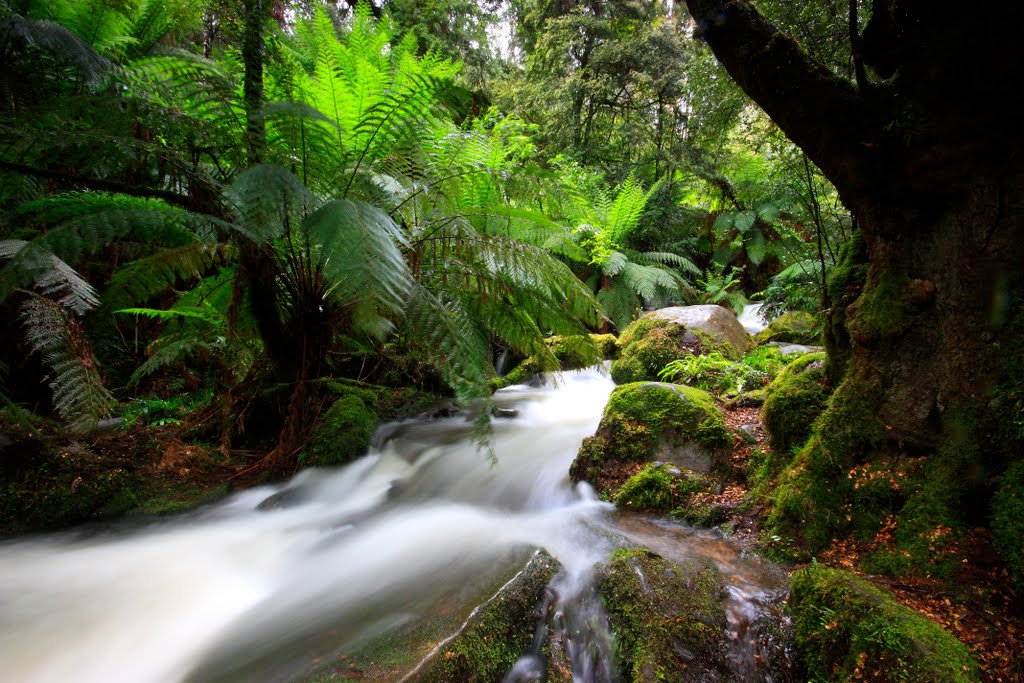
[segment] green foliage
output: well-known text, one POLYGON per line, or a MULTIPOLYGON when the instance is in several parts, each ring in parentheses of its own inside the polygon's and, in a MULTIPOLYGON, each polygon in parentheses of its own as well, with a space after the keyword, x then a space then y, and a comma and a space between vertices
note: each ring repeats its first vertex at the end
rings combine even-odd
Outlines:
POLYGON ((1024 463, 1018 462, 1009 468, 1001 477, 999 490, 992 501, 992 526, 995 546, 1009 569, 1014 581, 1018 585, 1024 584, 1024 463))
POLYGON ((49 383, 56 411, 76 431, 86 431, 94 427, 99 420, 108 417, 115 403, 113 398, 105 388, 93 360, 91 351, 77 322, 58 304, 40 295, 30 295, 25 301, 21 317, 30 351, 39 354, 52 373, 49 383))
POLYGON ((676 479, 666 472, 663 466, 656 466, 649 464, 628 479, 616 493, 614 501, 617 506, 637 511, 658 511, 665 512, 675 507, 678 503, 679 494, 676 489, 676 479))
POLYGON ((724 671, 724 631, 726 620, 721 601, 723 586, 714 568, 692 564, 675 564, 642 547, 616 550, 608 564, 599 569, 599 589, 616 637, 616 659, 621 679, 635 683, 658 681, 698 681, 710 671, 724 671), (684 661, 676 654, 683 648, 689 655, 684 661))
POLYGON ((785 312, 775 319, 763 330, 754 337, 756 344, 766 344, 770 342, 779 342, 799 344, 816 344, 820 339, 820 327, 817 320, 808 313, 800 311, 785 312))
POLYGON ((824 365, 825 353, 812 353, 803 356, 791 362, 767 388, 762 417, 772 448, 783 457, 802 446, 811 432, 813 422, 826 406, 831 390, 825 377, 824 365))
POLYGON ((684 357, 670 362, 659 373, 659 378, 663 381, 678 381, 711 392, 720 394, 728 392, 739 393, 762 387, 768 382, 769 378, 767 374, 744 363, 731 362, 716 351, 705 355, 684 357))
POLYGON ((792 575, 790 605, 798 646, 807 666, 812 681, 952 681, 963 682, 980 680, 977 663, 966 646, 934 622, 897 603, 893 597, 851 573, 812 564, 792 575))
POLYGON ((748 302, 739 287, 740 281, 736 276, 739 272, 735 270, 727 273, 723 266, 718 266, 705 272, 704 279, 699 279, 698 283, 704 290, 698 294, 703 303, 712 304, 720 304, 725 301, 738 315, 748 302))

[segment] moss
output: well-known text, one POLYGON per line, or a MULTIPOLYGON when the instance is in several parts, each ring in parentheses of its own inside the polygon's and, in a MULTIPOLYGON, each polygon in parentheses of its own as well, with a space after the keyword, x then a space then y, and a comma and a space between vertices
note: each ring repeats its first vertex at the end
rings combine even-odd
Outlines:
POLYGON ((977 665, 967 648, 953 636, 928 619, 897 603, 890 595, 853 574, 812 564, 792 575, 790 605, 798 647, 806 663, 812 681, 935 681, 966 682, 979 680, 977 665))
POLYGON ((629 325, 619 338, 620 356, 612 365, 611 374, 613 379, 618 385, 646 380, 656 380, 659 372, 665 365, 690 351, 683 347, 680 341, 686 330, 684 326, 669 321, 651 318, 640 318, 629 325))
POLYGON ((623 679, 632 682, 717 680, 728 671, 725 659, 725 612, 721 605, 723 587, 716 571, 709 567, 692 564, 681 565, 670 562, 645 548, 617 549, 608 565, 601 567, 599 587, 615 636, 617 665, 623 679))
MULTIPOLYGON (((612 496, 625 479, 614 475, 624 463, 643 462, 655 459, 674 461, 684 456, 699 457, 690 451, 695 447, 711 462, 705 464, 710 468, 732 444, 732 437, 713 398, 701 390, 685 386, 648 382, 618 386, 612 393, 596 434, 585 439, 570 469, 570 476, 575 481, 585 480, 595 484, 602 493, 612 496)), ((676 465, 690 469, 701 469, 692 463, 681 461, 676 465)))
POLYGON ((821 331, 817 321, 813 315, 802 311, 791 311, 783 314, 771 322, 769 326, 753 337, 756 344, 761 345, 771 342, 781 342, 799 344, 817 344, 820 340, 821 331))
POLYGON ((992 509, 992 526, 995 546, 1006 563, 1013 579, 1019 586, 1024 585, 1024 462, 1017 462, 1002 477, 999 490, 993 500, 992 509))
POLYGON ((828 356, 826 371, 832 385, 837 386, 846 372, 852 352, 852 344, 846 327, 848 307, 855 302, 860 295, 867 277, 868 268, 865 243, 858 230, 842 248, 838 262, 831 271, 827 283, 827 288, 830 300, 824 328, 823 338, 828 356))
POLYGON ((619 348, 618 339, 612 334, 592 334, 590 337, 597 349, 601 359, 608 360, 613 360, 619 357, 619 348))
POLYGON ((568 370, 582 369, 597 364, 603 360, 614 359, 619 354, 615 336, 610 334, 599 335, 593 334, 578 336, 552 336, 543 341, 552 355, 546 358, 539 355, 533 355, 526 358, 504 376, 490 381, 492 391, 514 385, 528 383, 535 376, 540 373, 557 369, 568 370), (549 361, 553 357, 557 362, 557 366, 549 361))
POLYGON ((718 353, 732 362, 742 359, 742 351, 729 343, 718 339, 703 330, 688 331, 684 325, 666 319, 643 317, 630 324, 618 339, 619 358, 612 364, 611 375, 617 385, 647 380, 656 380, 660 371, 670 362, 684 356, 718 353))
POLYGON ((773 449, 784 457, 807 440, 813 422, 824 409, 831 393, 824 371, 825 353, 816 353, 803 356, 789 364, 766 389, 762 418, 773 449))
POLYGON ((380 420, 378 414, 370 408, 359 394, 354 392, 344 394, 335 401, 322 417, 319 425, 313 433, 306 447, 297 459, 302 467, 341 465, 351 461, 362 455, 367 451, 373 432, 380 420))
POLYGON ((546 587, 559 568, 558 563, 546 553, 542 552, 534 556, 525 569, 496 596, 478 611, 454 640, 444 645, 438 653, 412 680, 428 683, 445 683, 451 681, 480 682, 501 680, 523 652, 529 651, 534 639, 536 609, 542 598, 546 587))
POLYGON ((649 464, 628 479, 615 494, 615 502, 617 506, 637 511, 666 512, 679 507, 692 493, 705 490, 709 487, 709 483, 697 473, 687 471, 673 475, 669 472, 670 466, 663 464, 649 464))

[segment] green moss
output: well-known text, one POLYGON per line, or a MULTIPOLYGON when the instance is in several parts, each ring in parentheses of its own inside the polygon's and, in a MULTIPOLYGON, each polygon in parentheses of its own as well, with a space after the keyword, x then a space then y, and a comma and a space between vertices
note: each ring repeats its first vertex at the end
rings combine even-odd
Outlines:
POLYGON ((858 230, 842 248, 838 262, 831 271, 827 283, 827 289, 830 298, 828 312, 825 321, 823 338, 828 356, 826 371, 832 385, 837 386, 846 372, 852 352, 852 344, 846 327, 848 307, 855 302, 860 295, 867 277, 868 270, 866 248, 863 238, 858 230))
POLYGON ((357 392, 344 394, 335 401, 322 417, 319 427, 315 429, 306 447, 299 456, 299 463, 302 467, 323 466, 333 466, 347 463, 364 454, 369 447, 370 439, 380 419, 377 413, 369 407, 357 392))
POLYGON ((337 397, 318 422, 298 460, 302 467, 342 465, 366 453, 371 437, 378 424, 382 421, 405 418, 423 411, 436 401, 436 396, 424 393, 411 388, 392 388, 373 385, 347 379, 333 379, 328 382, 328 387, 337 397))
POLYGON ((967 648, 953 636, 930 620, 897 603, 890 595, 852 574, 812 564, 792 575, 790 605, 798 646, 807 666, 812 681, 842 681, 869 680, 883 682, 947 681, 964 683, 979 680, 977 665, 967 648))
POLYGON ((514 385, 528 383, 536 375, 545 371, 582 369, 597 364, 603 360, 612 359, 618 356, 617 342, 614 335, 608 334, 602 335, 592 334, 576 336, 555 336, 547 338, 543 341, 552 355, 544 358, 542 354, 527 357, 503 377, 493 379, 490 383, 492 391, 514 385), (557 364, 551 363, 551 358, 556 360, 557 364))
POLYGON ((769 326, 753 337, 756 344, 761 345, 771 342, 781 342, 799 344, 815 344, 819 342, 821 332, 818 322, 813 315, 802 311, 791 311, 783 314, 771 322, 769 326))
POLYGON ((619 350, 618 339, 612 334, 591 334, 590 338, 596 347, 601 358, 605 360, 613 360, 619 357, 619 350))
POLYGON ((558 563, 544 552, 536 554, 521 574, 473 617, 465 629, 452 641, 443 646, 437 656, 426 665, 415 679, 424 683, 446 683, 451 681, 486 682, 501 680, 521 655, 529 650, 534 640, 535 616, 538 605, 543 597, 545 588, 559 568, 558 563))
POLYGON ((723 588, 715 569, 694 564, 681 565, 670 562, 645 548, 617 549, 608 565, 600 568, 600 591, 615 635, 616 659, 622 679, 633 683, 661 681, 687 681, 710 680, 725 673, 725 613, 721 605, 723 588))
POLYGON ((618 385, 646 380, 656 380, 661 369, 671 361, 689 352, 681 346, 680 339, 686 330, 684 326, 669 321, 651 318, 640 318, 627 327, 619 339, 620 354, 618 359, 612 364, 611 373, 613 379, 618 385))
POLYGON ((911 280, 904 272, 893 269, 885 269, 878 272, 874 280, 869 279, 861 295, 855 303, 856 309, 848 322, 848 330, 855 341, 860 344, 867 345, 895 337, 906 329, 912 306, 911 280))
POLYGON ((649 464, 628 479, 615 495, 615 502, 617 506, 637 511, 665 512, 677 507, 693 492, 706 489, 708 485, 704 479, 694 473, 690 476, 684 475, 674 476, 668 472, 668 466, 649 464))
POLYGON ((993 500, 992 509, 992 526, 995 546, 1006 563, 1014 580, 1019 586, 1024 584, 1024 462, 1017 462, 1002 477, 999 490, 993 500))
POLYGON ((765 390, 765 399, 762 417, 772 448, 784 457, 807 440, 813 422, 826 406, 831 391, 826 379, 824 367, 825 353, 817 353, 804 355, 788 365, 765 390))

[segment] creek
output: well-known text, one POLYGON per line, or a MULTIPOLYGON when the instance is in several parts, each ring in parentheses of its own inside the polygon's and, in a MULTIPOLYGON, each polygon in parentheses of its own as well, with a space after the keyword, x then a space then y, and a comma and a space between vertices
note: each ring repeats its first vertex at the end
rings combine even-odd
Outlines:
MULTIPOLYGON (((459 621, 536 548, 545 548, 564 568, 550 590, 570 639, 575 679, 581 681, 616 680, 607 623, 593 589, 593 568, 621 544, 641 543, 674 561, 698 560, 716 565, 729 587, 726 607, 737 676, 756 681, 753 644, 743 638, 746 627, 785 584, 773 570, 714 534, 655 519, 617 513, 585 484, 572 487, 566 474, 583 438, 594 432, 613 385, 602 368, 556 374, 542 387, 512 386, 496 394, 497 404, 515 410, 515 416, 493 420, 493 462, 474 445, 466 417, 412 420, 383 426, 371 453, 340 469, 303 471, 286 484, 247 490, 197 512, 132 528, 110 527, 15 540, 0 544, 0 681, 14 683, 94 682, 157 683, 184 681, 300 681, 325 658, 364 647, 397 632, 410 633, 421 623, 423 649, 459 621)), ((515 669, 537 666, 536 657, 527 656, 515 669)))

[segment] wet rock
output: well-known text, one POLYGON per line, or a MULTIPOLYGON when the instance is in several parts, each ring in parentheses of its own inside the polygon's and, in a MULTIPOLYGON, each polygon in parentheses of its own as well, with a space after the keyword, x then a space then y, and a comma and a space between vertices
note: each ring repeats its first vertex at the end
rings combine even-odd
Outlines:
POLYGON ((767 328, 755 335, 754 340, 758 345, 774 342, 782 342, 790 344, 814 344, 820 339, 820 329, 817 321, 813 315, 801 311, 785 312, 769 324, 767 328))
POLYGON ((713 398, 706 392, 686 386, 651 382, 640 382, 617 387, 612 393, 596 434, 585 440, 570 469, 570 475, 574 481, 586 480, 604 493, 612 495, 629 475, 629 463, 644 463, 654 460, 685 470, 706 473, 726 465, 731 451, 732 437, 713 398))
POLYGON ((823 347, 819 346, 805 345, 777 342, 773 342, 767 345, 777 348, 782 356, 798 356, 811 353, 817 353, 823 351, 823 347))
POLYGON ((552 336, 544 340, 548 353, 529 356, 505 375, 492 381, 491 388, 495 390, 518 384, 530 384, 537 375, 548 371, 581 369, 597 364, 604 360, 615 359, 618 355, 617 339, 613 335, 607 334, 601 335, 592 334, 573 336, 552 336))
POLYGON ((599 586, 617 642, 616 654, 619 673, 626 682, 641 683, 660 681, 693 682, 737 680, 730 671, 728 659, 727 618, 722 604, 724 589, 717 571, 713 568, 692 563, 682 564, 673 563, 645 548, 617 550, 609 563, 599 569, 599 586))
POLYGON ((612 364, 611 375, 618 384, 657 379, 658 373, 667 363, 687 355, 699 355, 716 352, 731 360, 737 360, 753 345, 750 336, 730 311, 718 305, 663 308, 644 315, 624 330, 619 340, 619 359, 612 364))
MULTIPOLYGON (((560 568, 558 562, 544 551, 538 551, 521 572, 475 612, 461 629, 448 641, 439 645, 429 658, 403 680, 413 683, 447 683, 452 681, 479 682, 500 681, 513 670, 522 655, 530 650, 538 623, 537 608, 544 598, 547 585, 560 568)), ((531 662, 527 662, 511 681, 531 681, 531 662)))
POLYGON ((495 407, 492 411, 493 416, 497 418, 514 418, 518 416, 519 412, 518 410, 513 408, 495 407))

